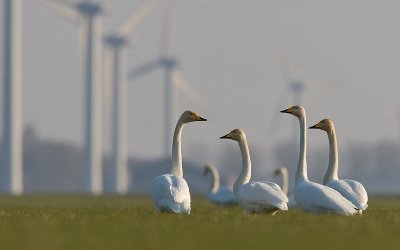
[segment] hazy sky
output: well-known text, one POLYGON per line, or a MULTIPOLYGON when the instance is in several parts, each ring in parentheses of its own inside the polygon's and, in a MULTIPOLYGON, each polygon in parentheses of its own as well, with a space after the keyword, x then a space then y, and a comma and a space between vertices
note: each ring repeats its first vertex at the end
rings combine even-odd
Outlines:
MULTIPOLYGON (((208 108, 198 107, 181 98, 180 112, 190 108, 210 120, 206 123, 189 124, 184 132, 184 146, 196 144, 208 147, 207 159, 215 162, 222 149, 231 145, 217 138, 237 127, 244 128, 250 144, 268 150, 279 141, 287 140, 292 136, 294 117, 274 114, 291 105, 289 92, 274 52, 274 41, 279 41, 287 51, 296 75, 302 78, 322 80, 333 84, 329 86, 311 87, 306 91, 305 100, 309 126, 323 118, 330 117, 335 121, 339 143, 344 146, 350 142, 372 142, 376 140, 398 138, 398 121, 393 112, 400 107, 399 90, 400 43, 399 16, 400 1, 383 1, 347 0, 343 1, 281 0, 223 0, 207 1, 181 0, 173 50, 180 62, 186 77, 207 101, 208 108), (271 119, 279 124, 275 130, 270 129, 271 119)), ((32 124, 44 138, 73 142, 81 146, 83 136, 83 81, 78 44, 78 30, 76 25, 68 22, 42 5, 39 0, 23 1, 23 71, 24 125, 32 124)), ((129 151, 132 156, 149 157, 159 156, 162 152, 163 100, 163 75, 160 69, 133 82, 128 87, 129 109, 129 151)), ((158 57, 165 2, 161 3, 132 35, 132 44, 129 53, 129 68, 134 68, 158 57)), ((104 25, 107 30, 113 27, 144 1, 113 0, 111 9, 104 18, 104 25)), ((326 144, 326 136, 319 132, 309 131, 309 147, 326 144)))

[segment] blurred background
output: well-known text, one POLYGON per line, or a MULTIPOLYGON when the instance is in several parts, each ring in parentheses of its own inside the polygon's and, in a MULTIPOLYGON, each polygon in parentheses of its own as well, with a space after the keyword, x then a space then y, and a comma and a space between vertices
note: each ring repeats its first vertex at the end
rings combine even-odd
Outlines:
MULTIPOLYGON (((128 162, 127 180, 128 192, 145 193, 152 178, 170 170, 170 150, 165 145, 166 106, 165 93, 166 77, 163 67, 173 66, 180 72, 172 77, 176 91, 175 111, 170 115, 172 130, 181 112, 190 109, 209 120, 205 123, 194 123, 185 127, 183 134, 184 175, 193 193, 206 192, 209 182, 201 175, 203 166, 209 162, 219 169, 223 183, 232 184, 241 169, 241 158, 239 148, 236 143, 218 138, 236 128, 241 128, 246 132, 251 151, 254 180, 281 181, 272 176, 274 169, 281 166, 288 167, 292 185, 298 156, 298 121, 293 117, 278 112, 294 104, 301 104, 306 108, 308 125, 313 125, 324 118, 331 118, 335 124, 339 147, 339 177, 359 180, 372 194, 394 194, 400 192, 400 101, 399 97, 400 33, 398 27, 400 2, 387 0, 381 1, 340 0, 335 1, 293 0, 162 0, 155 3, 134 30, 128 32, 126 75, 126 110, 127 124, 126 143, 128 162), (161 66, 149 66, 158 59, 161 66)), ((43 1, 21 1, 22 71, 23 183, 25 193, 84 193, 85 85, 79 23, 68 20, 43 1)), ((103 92, 101 108, 102 120, 101 159, 103 193, 114 193, 114 165, 112 158, 112 115, 109 107, 112 89, 110 82, 99 80, 98 84, 103 92)), ((104 0, 104 13, 100 14, 104 30, 94 38, 102 42, 106 36, 150 0, 104 0)), ((328 164, 328 140, 325 132, 310 130, 308 134, 308 161, 309 179, 321 183, 328 164)), ((109 52, 101 47, 101 55, 97 59, 102 68, 100 75, 105 76, 111 66, 104 60, 109 52)), ((0 47, 4 47, 4 25, 2 25, 0 47)), ((0 11, 3 20, 5 8, 2 3, 0 11)), ((4 58, 5 49, 1 49, 0 58, 4 58)), ((0 116, 2 130, 5 116, 0 116)), ((0 101, 1 110, 4 114, 4 103, 0 101)), ((3 79, 4 69, 2 65, 0 73, 3 79)))

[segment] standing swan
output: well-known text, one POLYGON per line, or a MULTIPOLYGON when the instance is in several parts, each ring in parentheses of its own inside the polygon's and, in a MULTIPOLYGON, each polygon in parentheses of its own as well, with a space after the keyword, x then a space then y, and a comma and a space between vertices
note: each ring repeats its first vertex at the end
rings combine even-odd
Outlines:
POLYGON ((212 178, 212 180, 208 193, 208 199, 215 204, 222 207, 238 204, 237 203, 231 187, 225 186, 221 186, 220 188, 220 182, 218 170, 212 165, 209 164, 204 167, 204 170, 203 175, 206 176, 210 174, 212 178))
POLYGON ((339 180, 338 175, 338 153, 336 135, 333 121, 329 119, 325 119, 314 125, 309 128, 312 129, 319 129, 327 132, 329 143, 329 162, 327 171, 324 177, 323 184, 332 188, 339 192, 343 196, 350 201, 356 206, 360 213, 367 208, 368 196, 366 191, 362 184, 356 181, 343 179, 344 180, 339 180))
MULTIPOLYGON (((287 195, 288 195, 289 179, 288 172, 286 167, 279 167, 281 168, 277 168, 274 173, 275 176, 281 176, 282 178, 282 191, 287 195)), ((288 207, 291 208, 297 207, 297 204, 293 196, 293 194, 290 194, 288 197, 288 207)))
POLYGON ((170 174, 161 175, 153 179, 150 186, 150 193, 159 212, 167 211, 177 213, 190 213, 190 194, 188 185, 183 177, 181 149, 181 141, 182 129, 186 123, 197 121, 207 121, 192 111, 185 111, 178 120, 174 133, 172 149, 172 166, 170 174))
POLYGON ((251 213, 264 212, 271 212, 273 214, 279 210, 286 210, 288 209, 287 205, 288 199, 277 184, 270 182, 249 182, 251 175, 251 164, 250 155, 245 133, 240 129, 235 129, 226 135, 219 138, 222 139, 230 139, 238 142, 242 156, 242 169, 241 173, 235 182, 233 189, 235 196, 242 208, 251 213))
POLYGON ((306 148, 306 115, 303 107, 297 105, 281 111, 281 113, 286 113, 294 115, 299 119, 300 125, 300 151, 298 164, 296 174, 294 190, 293 191, 295 199, 299 207, 307 212, 315 214, 328 213, 335 213, 345 215, 352 215, 358 212, 357 211, 354 205, 335 190, 329 187, 309 181, 307 175, 306 148))

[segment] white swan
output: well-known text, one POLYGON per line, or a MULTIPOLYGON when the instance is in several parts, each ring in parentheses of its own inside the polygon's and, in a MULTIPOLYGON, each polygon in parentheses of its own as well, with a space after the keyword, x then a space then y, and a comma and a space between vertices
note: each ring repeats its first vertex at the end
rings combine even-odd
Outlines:
POLYGON ((269 212, 274 213, 280 210, 286 210, 288 209, 287 205, 288 199, 277 184, 270 182, 249 182, 251 175, 251 162, 250 155, 245 133, 239 129, 235 129, 226 135, 219 138, 222 139, 230 139, 238 142, 242 156, 242 170, 234 185, 233 190, 236 198, 242 208, 251 213, 264 212, 269 212))
POLYGON ((227 186, 220 186, 220 180, 218 170, 212 165, 209 164, 204 167, 204 170, 203 175, 206 176, 210 174, 212 178, 210 187, 208 193, 208 199, 215 204, 222 207, 238 204, 237 203, 235 196, 234 196, 232 188, 227 186))
POLYGON ((286 167, 279 167, 281 168, 277 168, 274 173, 275 176, 281 176, 282 178, 282 190, 288 197, 288 207, 291 208, 297 207, 297 204, 293 196, 293 194, 288 194, 289 179, 288 172, 286 167))
POLYGON ((366 191, 363 185, 357 181, 344 179, 339 180, 338 175, 338 153, 336 135, 333 121, 329 119, 323 119, 318 123, 310 127, 310 129, 318 129, 326 131, 328 136, 329 144, 329 159, 328 168, 326 173, 324 177, 323 184, 332 188, 339 192, 343 196, 354 204, 358 208, 360 213, 368 207, 368 196, 366 191))
POLYGON ((186 123, 197 121, 207 121, 192 111, 185 111, 178 120, 174 133, 172 151, 172 167, 170 173, 154 178, 150 185, 150 193, 159 212, 168 211, 166 212, 183 213, 190 214, 190 194, 188 185, 183 177, 181 149, 181 141, 182 129, 186 123))
POLYGON ((293 193, 294 193, 294 197, 299 207, 308 212, 313 214, 330 213, 335 213, 345 215, 352 215, 357 213, 355 206, 338 192, 331 188, 320 184, 309 181, 307 175, 306 148, 306 115, 303 107, 297 105, 281 111, 283 113, 288 113, 298 117, 300 124, 300 151, 293 193))

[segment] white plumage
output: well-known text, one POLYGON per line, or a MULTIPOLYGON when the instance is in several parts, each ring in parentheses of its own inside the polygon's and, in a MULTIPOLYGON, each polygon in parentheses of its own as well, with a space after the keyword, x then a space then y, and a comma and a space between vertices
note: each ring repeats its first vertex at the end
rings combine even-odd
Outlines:
POLYGON ((167 211, 177 213, 190 213, 191 208, 190 205, 191 202, 189 188, 186 181, 181 177, 169 174, 165 174, 157 177, 152 181, 151 186, 150 193, 154 201, 156 206, 161 213, 167 211))
POLYGON ((298 164, 297 168, 295 185, 293 191, 294 197, 299 207, 303 209, 304 211, 315 214, 328 213, 334 213, 344 215, 352 215, 358 212, 353 204, 342 196, 340 193, 330 187, 309 181, 307 175, 306 148, 306 117, 304 108, 300 106, 296 105, 280 112, 292 114, 297 117, 300 123, 300 151, 298 164))
POLYGON ((163 212, 184 213, 189 214, 191 209, 190 205, 191 199, 188 185, 183 178, 181 148, 181 138, 183 126, 187 123, 195 121, 207 121, 203 118, 191 111, 185 111, 181 116, 177 123, 174 134, 172 150, 172 164, 171 173, 159 176, 153 179, 150 185, 150 194, 159 212, 163 212))
POLYGON ((235 129, 226 135, 221 137, 221 139, 230 139, 238 142, 242 156, 242 170, 234 185, 234 194, 240 205, 243 208, 248 212, 252 213, 267 212, 274 213, 279 210, 286 210, 288 209, 287 205, 288 199, 277 184, 270 182, 249 182, 251 175, 251 162, 249 150, 245 133, 239 129, 235 129))
POLYGON ((270 182, 256 182, 252 181, 245 184, 239 187, 236 193, 237 200, 239 201, 240 206, 248 212, 254 213, 265 212, 275 212, 278 210, 287 210, 288 208, 287 203, 288 199, 277 184, 270 182))
POLYGON ((332 188, 339 192, 343 196, 354 204, 361 214, 368 206, 367 204, 368 200, 368 195, 363 185, 357 181, 351 180, 340 180, 338 176, 338 171, 339 165, 337 143, 336 134, 333 121, 329 119, 323 119, 318 123, 310 127, 310 129, 319 129, 327 132, 329 144, 329 159, 328 168, 326 173, 324 177, 323 184, 332 188))
POLYGON ((233 193, 232 187, 224 186, 220 186, 220 180, 218 170, 212 165, 209 164, 204 167, 204 170, 203 175, 206 176, 210 174, 212 178, 210 187, 208 191, 208 195, 207 196, 210 201, 219 206, 223 207, 227 206, 236 205, 237 201, 233 193))
POLYGON ((278 175, 282 177, 282 190, 288 197, 288 204, 287 204, 289 208, 293 208, 297 207, 297 204, 293 196, 293 194, 289 194, 288 191, 289 183, 289 179, 288 172, 286 167, 280 167, 275 170, 274 175, 278 175))

